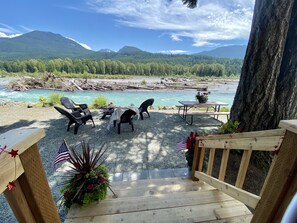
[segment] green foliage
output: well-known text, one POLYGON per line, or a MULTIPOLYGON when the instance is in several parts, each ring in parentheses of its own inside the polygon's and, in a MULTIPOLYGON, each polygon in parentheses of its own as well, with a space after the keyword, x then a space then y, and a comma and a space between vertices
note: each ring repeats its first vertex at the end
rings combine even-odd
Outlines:
POLYGON ((229 121, 225 123, 218 128, 219 132, 219 133, 224 134, 235 133, 237 130, 240 123, 237 121, 227 120, 229 121))
POLYGON ((49 100, 48 98, 49 105, 54 106, 52 105, 57 105, 61 104, 60 100, 63 95, 58 93, 53 93, 49 95, 49 100))
POLYGON ((100 60, 84 59, 53 59, 43 60, 39 59, 21 60, 14 61, 12 60, 0 60, 0 71, 9 73, 11 74, 24 73, 29 76, 37 76, 41 73, 52 73, 58 76, 64 77, 85 78, 92 78, 99 77, 99 75, 107 75, 109 79, 111 77, 118 78, 124 75, 151 76, 169 76, 192 77, 227 77, 241 74, 240 72, 243 60, 206 57, 202 56, 178 55, 169 55, 149 54, 141 58, 133 56, 129 59, 130 56, 124 56, 120 53, 118 58, 112 56, 112 60, 104 58, 100 60))
POLYGON ((41 102, 44 107, 47 103, 47 99, 45 97, 41 96, 39 98, 39 102, 41 102))
POLYGON ((81 144, 82 152, 77 152, 74 147, 69 147, 70 153, 70 157, 69 162, 71 163, 72 167, 70 174, 64 183, 61 193, 63 193, 62 201, 62 205, 68 210, 74 202, 82 206, 86 206, 92 202, 105 199, 107 195, 107 189, 109 186, 109 182, 108 180, 109 176, 107 168, 103 164, 104 160, 102 158, 106 150, 103 149, 103 146, 97 151, 91 149, 89 143, 82 142, 81 144))
POLYGON ((108 101, 106 97, 102 96, 100 96, 100 95, 96 97, 93 101, 92 107, 95 108, 99 108, 103 106, 106 106, 108 103, 108 101))
POLYGON ((147 84, 146 80, 145 80, 141 81, 142 86, 143 85, 146 85, 147 84))
POLYGON ((221 107, 220 110, 220 112, 229 112, 231 110, 227 107, 221 107))

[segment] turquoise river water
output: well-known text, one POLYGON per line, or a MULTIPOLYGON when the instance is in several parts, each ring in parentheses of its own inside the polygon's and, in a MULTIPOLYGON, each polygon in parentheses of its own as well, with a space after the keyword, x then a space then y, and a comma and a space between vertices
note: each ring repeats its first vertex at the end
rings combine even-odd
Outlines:
MULTIPOLYGON (((87 91, 79 91, 71 92, 61 91, 45 90, 37 89, 24 92, 10 91, 6 89, 4 85, 0 85, 0 103, 5 101, 26 102, 37 102, 40 96, 48 97, 52 93, 58 93, 71 98, 76 102, 83 103, 91 104, 94 98, 99 95, 104 96, 110 101, 114 103, 115 105, 120 106, 131 105, 129 104, 139 105, 145 100, 149 98, 154 98, 155 100, 154 106, 170 106, 179 105, 178 101, 183 100, 195 100, 196 90, 185 90, 181 91, 177 90, 147 91, 113 91, 109 92, 87 91)), ((209 86, 209 91, 211 92, 209 96, 209 101, 220 101, 228 103, 230 108, 233 102, 238 83, 239 82, 235 81, 230 83, 217 85, 209 86)))

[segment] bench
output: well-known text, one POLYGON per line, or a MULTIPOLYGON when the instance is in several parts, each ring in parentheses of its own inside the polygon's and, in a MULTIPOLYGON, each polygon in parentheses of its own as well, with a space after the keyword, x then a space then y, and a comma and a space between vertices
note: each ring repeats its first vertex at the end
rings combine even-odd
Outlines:
POLYGON ((201 111, 199 112, 192 112, 187 114, 186 116, 190 116, 191 117, 191 121, 189 122, 186 120, 187 123, 191 125, 193 124, 193 117, 197 115, 213 115, 214 117, 214 118, 218 119, 219 115, 225 115, 227 116, 227 120, 228 118, 229 120, 230 112, 216 112, 212 111, 208 112, 209 111, 205 112, 201 112, 201 111))
POLYGON ((180 114, 181 110, 184 112, 184 106, 182 105, 175 105, 178 109, 178 115, 183 116, 180 114))

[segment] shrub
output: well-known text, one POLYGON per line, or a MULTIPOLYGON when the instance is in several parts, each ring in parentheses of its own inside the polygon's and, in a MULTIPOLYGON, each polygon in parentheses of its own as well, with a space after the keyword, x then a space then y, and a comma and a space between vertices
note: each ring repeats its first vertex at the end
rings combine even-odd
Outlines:
POLYGON ((47 104, 47 99, 45 97, 41 96, 39 98, 39 102, 41 102, 43 107, 47 104))
POLYGON ((220 112, 229 112, 231 110, 227 107, 221 107, 220 110, 220 112))
POLYGON ((56 105, 57 105, 61 104, 60 100, 63 95, 58 93, 53 93, 49 95, 49 103, 51 106, 56 105))
POLYGON ((102 96, 97 96, 93 101, 93 105, 91 105, 95 108, 99 108, 103 106, 107 106, 108 103, 106 102, 108 102, 106 97, 102 96))
POLYGON ((224 134, 234 133, 237 132, 238 128, 240 123, 238 121, 234 121, 234 122, 231 120, 229 120, 229 121, 220 126, 218 130, 219 130, 219 133, 224 134))

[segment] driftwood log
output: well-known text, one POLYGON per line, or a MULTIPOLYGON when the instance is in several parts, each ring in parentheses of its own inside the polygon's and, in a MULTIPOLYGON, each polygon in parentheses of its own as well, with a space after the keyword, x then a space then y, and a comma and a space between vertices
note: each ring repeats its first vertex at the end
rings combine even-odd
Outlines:
POLYGON ((32 89, 54 89, 67 91, 82 90, 109 91, 134 89, 135 90, 150 90, 173 89, 177 90, 190 89, 198 89, 202 87, 205 87, 205 83, 198 85, 197 81, 192 80, 185 80, 185 82, 176 79, 172 79, 168 80, 163 78, 160 82, 155 82, 145 83, 141 82, 113 81, 106 81, 91 79, 72 79, 57 77, 51 74, 40 78, 25 77, 19 80, 15 80, 9 83, 8 88, 15 91, 26 91, 32 89))

